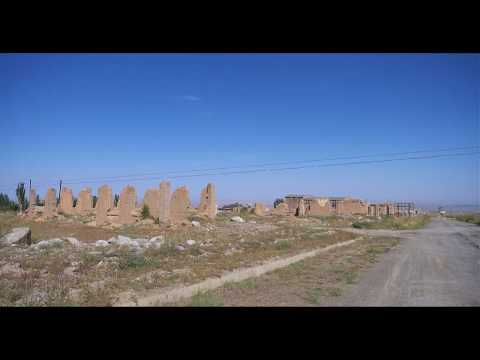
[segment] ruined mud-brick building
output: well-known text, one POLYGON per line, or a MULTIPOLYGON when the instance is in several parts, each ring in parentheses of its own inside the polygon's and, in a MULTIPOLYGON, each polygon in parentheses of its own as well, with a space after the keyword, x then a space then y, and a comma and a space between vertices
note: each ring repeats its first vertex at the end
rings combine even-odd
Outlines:
POLYGON ((321 197, 309 195, 295 195, 294 194, 285 196, 285 201, 288 206, 288 210, 289 214, 297 214, 301 204, 303 202, 305 210, 305 215, 327 215, 331 214, 342 215, 355 215, 359 214, 363 215, 367 215, 368 211, 368 204, 362 200, 349 197, 321 197))
POLYGON ((368 205, 368 210, 367 215, 370 216, 379 216, 394 215, 394 211, 393 204, 389 203, 372 203, 368 205))
POLYGON ((415 204, 412 202, 398 202, 393 204, 393 212, 395 216, 408 216, 417 215, 419 211, 415 209, 415 204))
POLYGON ((217 210, 219 210, 223 212, 240 213, 241 213, 242 209, 249 209, 251 208, 247 205, 243 205, 240 203, 236 202, 236 203, 224 205, 217 210))
POLYGON ((362 200, 348 197, 336 202, 335 207, 335 213, 341 215, 367 215, 368 211, 368 204, 362 200))
POLYGON ((415 204, 412 202, 398 202, 394 203, 388 202, 382 203, 372 203, 368 205, 368 216, 383 216, 390 215, 398 217, 403 216, 410 216, 418 214, 418 210, 415 209, 415 204))

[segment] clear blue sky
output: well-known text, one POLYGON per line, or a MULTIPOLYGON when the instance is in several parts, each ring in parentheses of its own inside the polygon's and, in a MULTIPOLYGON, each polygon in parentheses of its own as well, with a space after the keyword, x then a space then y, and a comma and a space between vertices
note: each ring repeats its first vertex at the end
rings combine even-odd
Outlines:
MULTIPOLYGON (((0 145, 0 190, 14 196, 12 184, 32 178, 34 186, 43 198, 48 183, 58 186, 52 179, 72 179, 241 165, 255 163, 301 160, 451 147, 479 144, 480 56, 456 54, 199 54, 117 54, 0 54, 0 130, 3 136, 0 145)), ((172 180, 172 186, 188 185, 195 203, 203 186, 210 181, 216 184, 219 203, 234 201, 263 201, 270 205, 273 200, 288 193, 308 193, 320 195, 348 195, 371 200, 412 200, 421 203, 471 204, 479 202, 479 155, 473 156, 301 170, 297 171, 190 178, 172 180)), ((146 187, 158 186, 159 179, 131 183, 137 187, 140 200, 146 187)), ((108 182, 117 193, 127 182, 108 182)), ((83 185, 70 185, 77 193, 83 185)), ((88 184, 95 192, 100 183, 88 184)))

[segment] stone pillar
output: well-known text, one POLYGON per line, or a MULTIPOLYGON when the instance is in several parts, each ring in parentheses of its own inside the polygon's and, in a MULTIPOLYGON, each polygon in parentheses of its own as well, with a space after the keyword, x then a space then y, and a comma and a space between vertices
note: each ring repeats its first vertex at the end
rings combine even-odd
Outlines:
POLYGON ((170 218, 170 194, 171 190, 170 187, 170 183, 165 181, 160 182, 159 193, 159 221, 162 222, 168 222, 170 218))
POLYGON ((103 202, 103 206, 106 210, 110 210, 114 207, 114 203, 112 189, 107 185, 103 185, 97 189, 97 198, 96 207, 100 200, 101 198, 103 202))
POLYGON ((255 203, 254 214, 258 216, 265 216, 266 212, 265 206, 261 203, 255 203))
POLYGON ((57 198, 56 197, 56 190, 53 188, 49 188, 47 191, 45 198, 44 212, 45 216, 52 216, 54 212, 56 209, 57 198))
POLYGON ((187 219, 189 212, 190 207, 191 209, 191 203, 189 197, 188 189, 184 186, 183 186, 176 189, 173 193, 171 198, 170 207, 170 220, 173 222, 178 223, 183 221, 187 219))
POLYGON ((217 208, 216 199, 215 186, 210 182, 201 192, 200 204, 198 209, 201 214, 204 214, 213 219, 217 213, 217 208))
POLYGON ((66 214, 71 214, 74 212, 73 207, 73 199, 72 190, 66 187, 63 187, 60 194, 60 199, 59 210, 66 214))
POLYGON ((143 203, 142 205, 147 205, 149 209, 150 215, 155 219, 159 218, 160 212, 160 190, 155 188, 150 188, 152 189, 147 189, 144 196, 143 203))
POLYGON ((104 185, 97 189, 97 200, 95 208, 96 220, 96 226, 100 226, 104 224, 108 221, 107 213, 113 206, 112 190, 108 185, 104 185))
POLYGON ((81 190, 78 197, 77 202, 75 209, 76 212, 81 215, 85 215, 93 210, 93 205, 92 192, 91 188, 88 187, 81 190))
POLYGON ((303 199, 300 199, 299 203, 298 212, 298 216, 305 216, 305 204, 303 199))
POLYGON ((135 222, 135 219, 131 211, 135 210, 136 204, 136 189, 132 186, 126 186, 122 191, 120 195, 118 204, 119 210, 119 224, 131 224, 135 222))

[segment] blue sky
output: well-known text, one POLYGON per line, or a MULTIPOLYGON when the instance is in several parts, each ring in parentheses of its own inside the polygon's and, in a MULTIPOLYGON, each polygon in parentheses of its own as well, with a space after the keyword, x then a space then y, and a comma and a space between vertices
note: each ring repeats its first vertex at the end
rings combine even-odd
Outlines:
MULTIPOLYGON (((479 144, 480 58, 477 54, 200 54, 0 54, 0 130, 3 136, 0 145, 0 190, 14 196, 14 183, 31 178, 42 198, 48 185, 58 186, 55 179, 84 179, 122 175, 234 166, 249 164, 444 148, 479 144)), ((201 188, 209 181, 216 183, 219 203, 234 201, 263 201, 270 205, 274 199, 289 193, 308 193, 320 195, 349 195, 373 201, 386 200, 413 200, 419 203, 460 204, 479 203, 479 155, 471 156, 299 170, 295 171, 172 179, 172 186, 188 185, 194 203, 198 200, 201 188)), ((136 186, 140 200, 146 187, 158 186, 160 179, 136 182, 106 181, 118 193, 127 182, 136 186)), ((70 185, 77 193, 83 185, 97 189, 103 182, 70 185)))

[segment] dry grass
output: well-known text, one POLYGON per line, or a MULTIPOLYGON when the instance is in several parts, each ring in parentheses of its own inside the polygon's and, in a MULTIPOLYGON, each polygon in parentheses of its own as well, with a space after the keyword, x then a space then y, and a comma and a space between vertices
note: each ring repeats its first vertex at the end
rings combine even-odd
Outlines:
POLYGON ((380 220, 376 219, 370 222, 362 221, 353 222, 352 226, 355 228, 374 229, 406 230, 417 229, 422 228, 430 222, 431 217, 426 215, 419 216, 410 216, 400 217, 386 216, 381 218, 380 220))
POLYGON ((62 247, 36 251, 11 248, 0 248, 0 263, 17 264, 29 275, 24 278, 16 276, 10 277, 1 276, 0 285, 0 304, 18 306, 26 303, 36 305, 79 305, 98 306, 111 305, 116 294, 133 289, 140 294, 145 291, 181 284, 191 284, 242 267, 252 266, 277 257, 286 257, 305 251, 352 239, 355 235, 342 231, 327 234, 323 219, 301 219, 276 216, 258 217, 252 214, 240 216, 257 222, 237 224, 230 221, 231 214, 218 216, 215 220, 195 217, 202 227, 182 226, 170 227, 163 225, 130 226, 114 230, 87 226, 78 221, 72 222, 36 222, 19 218, 12 214, 0 214, 0 224, 4 230, 17 226, 27 226, 31 228, 34 241, 65 236, 72 236, 89 244, 99 239, 108 239, 116 234, 146 238, 164 234, 168 244, 158 249, 149 249, 139 254, 112 246, 105 249, 93 248, 83 248, 79 250, 67 244, 62 247), (190 238, 198 243, 192 247, 184 244, 190 238), (179 243, 185 246, 185 251, 174 250, 179 243), (74 273, 66 271, 76 262, 74 273))
POLYGON ((478 213, 464 213, 462 214, 453 214, 448 216, 455 219, 457 219, 456 220, 470 223, 478 225, 480 225, 480 214, 478 213))
POLYGON ((226 306, 302 306, 333 305, 346 289, 356 283, 364 270, 379 259, 380 255, 388 251, 398 243, 398 239, 383 237, 381 238, 366 238, 346 247, 339 248, 329 252, 299 262, 256 278, 236 283, 229 283, 220 288, 213 291, 210 295, 226 306))

